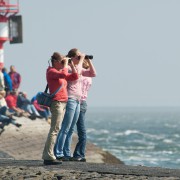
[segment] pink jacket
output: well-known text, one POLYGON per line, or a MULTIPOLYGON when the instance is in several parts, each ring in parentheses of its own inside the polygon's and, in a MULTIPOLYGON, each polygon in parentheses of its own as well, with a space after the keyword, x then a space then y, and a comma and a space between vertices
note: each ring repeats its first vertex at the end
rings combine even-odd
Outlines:
POLYGON ((96 75, 96 73, 95 69, 87 69, 87 70, 82 68, 79 64, 78 66, 76 66, 77 71, 79 75, 79 79, 76 79, 78 80, 68 82, 68 97, 74 99, 81 101, 79 100, 81 100, 82 92, 82 86, 83 76, 90 77, 95 77, 96 75))
POLYGON ((83 76, 82 79, 82 92, 81 101, 86 101, 88 94, 88 92, 92 84, 92 78, 91 77, 87 77, 83 76))

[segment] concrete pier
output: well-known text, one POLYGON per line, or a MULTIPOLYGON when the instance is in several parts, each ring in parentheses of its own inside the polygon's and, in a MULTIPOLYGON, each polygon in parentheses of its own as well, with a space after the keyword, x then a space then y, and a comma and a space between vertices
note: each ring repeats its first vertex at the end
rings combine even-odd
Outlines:
MULTIPOLYGON (((87 162, 64 162, 60 165, 44 166, 41 158, 43 149, 47 136, 49 129, 49 124, 43 119, 38 119, 33 121, 29 119, 25 118, 18 118, 17 121, 22 124, 22 127, 18 128, 11 124, 5 127, 5 131, 0 135, 0 179, 30 179, 89 179, 143 179, 154 179, 171 180, 180 179, 180 169, 170 169, 155 167, 133 166, 127 166, 121 161, 117 158, 108 152, 102 150, 102 149, 90 142, 88 142, 87 147, 87 162)), ((78 136, 74 135, 73 140, 72 151, 77 141, 77 137, 78 136)))

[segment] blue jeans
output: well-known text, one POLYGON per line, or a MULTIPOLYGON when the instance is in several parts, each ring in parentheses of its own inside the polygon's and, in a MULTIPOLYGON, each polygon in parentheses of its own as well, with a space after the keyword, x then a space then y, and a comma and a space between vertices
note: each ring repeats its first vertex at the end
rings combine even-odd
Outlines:
POLYGON ((17 124, 15 120, 11 118, 7 117, 9 116, 1 115, 0 113, 0 122, 9 124, 10 123, 14 124, 15 126, 17 124))
POLYGON ((74 152, 73 157, 79 157, 83 158, 85 157, 86 145, 86 141, 87 137, 86 135, 85 120, 85 116, 87 109, 87 105, 86 101, 82 101, 80 105, 80 114, 78 120, 76 124, 77 126, 78 142, 75 148, 74 152))
POLYGON ((72 140, 72 136, 75 126, 76 123, 78 119, 80 111, 80 102, 77 100, 76 100, 69 98, 66 106, 66 110, 62 124, 62 125, 57 138, 56 143, 54 150, 54 153, 56 157, 61 157, 65 156, 66 157, 70 157, 71 155, 70 147, 71 145, 72 140))
POLYGON ((40 115, 41 116, 47 120, 48 120, 48 119, 50 116, 46 110, 44 108, 44 111, 38 111, 38 112, 40 115))
POLYGON ((1 115, 5 115, 8 108, 6 106, 2 106, 0 109, 0 113, 1 115))
POLYGON ((43 110, 45 111, 38 111, 40 115, 46 119, 47 121, 48 119, 49 118, 52 116, 50 111, 48 107, 43 107, 43 110))
POLYGON ((20 108, 30 113, 31 114, 36 114, 34 115, 39 116, 40 115, 36 109, 33 104, 28 104, 24 105, 20 108))

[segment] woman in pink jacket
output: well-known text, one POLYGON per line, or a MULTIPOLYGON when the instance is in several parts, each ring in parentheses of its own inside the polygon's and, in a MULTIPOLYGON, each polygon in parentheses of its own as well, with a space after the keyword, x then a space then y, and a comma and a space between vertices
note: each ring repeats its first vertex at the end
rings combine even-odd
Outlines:
MULTIPOLYGON (((77 128, 78 139, 78 143, 77 143, 74 151, 72 160, 75 161, 87 162, 86 161, 85 155, 86 147, 86 143, 87 137, 86 132, 85 121, 86 117, 85 117, 87 109, 87 100, 88 92, 92 84, 92 77, 87 77, 83 76, 82 79, 82 94, 80 104, 80 112, 79 117, 76 124, 77 128)), ((83 68, 88 69, 89 69, 89 65, 90 61, 89 59, 85 59, 83 63, 83 68)))
POLYGON ((82 66, 83 62, 85 58, 85 54, 81 53, 78 49, 74 48, 75 49, 71 49, 68 53, 68 56, 73 62, 78 73, 79 77, 76 81, 74 81, 68 82, 68 100, 64 117, 61 128, 58 135, 54 151, 56 158, 60 160, 67 161, 71 159, 71 147, 72 135, 74 131, 75 126, 79 116, 80 110, 80 105, 82 94, 82 84, 83 76, 90 77, 95 77, 96 75, 96 71, 94 66, 93 65, 91 60, 87 59, 87 60, 89 64, 89 68, 85 70, 82 66))

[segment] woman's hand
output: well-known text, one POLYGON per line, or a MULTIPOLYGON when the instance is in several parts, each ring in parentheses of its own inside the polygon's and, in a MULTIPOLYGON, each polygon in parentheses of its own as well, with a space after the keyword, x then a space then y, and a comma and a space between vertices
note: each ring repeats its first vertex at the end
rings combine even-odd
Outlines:
POLYGON ((61 61, 65 68, 66 67, 67 69, 68 65, 68 62, 70 58, 66 57, 64 57, 61 61))

